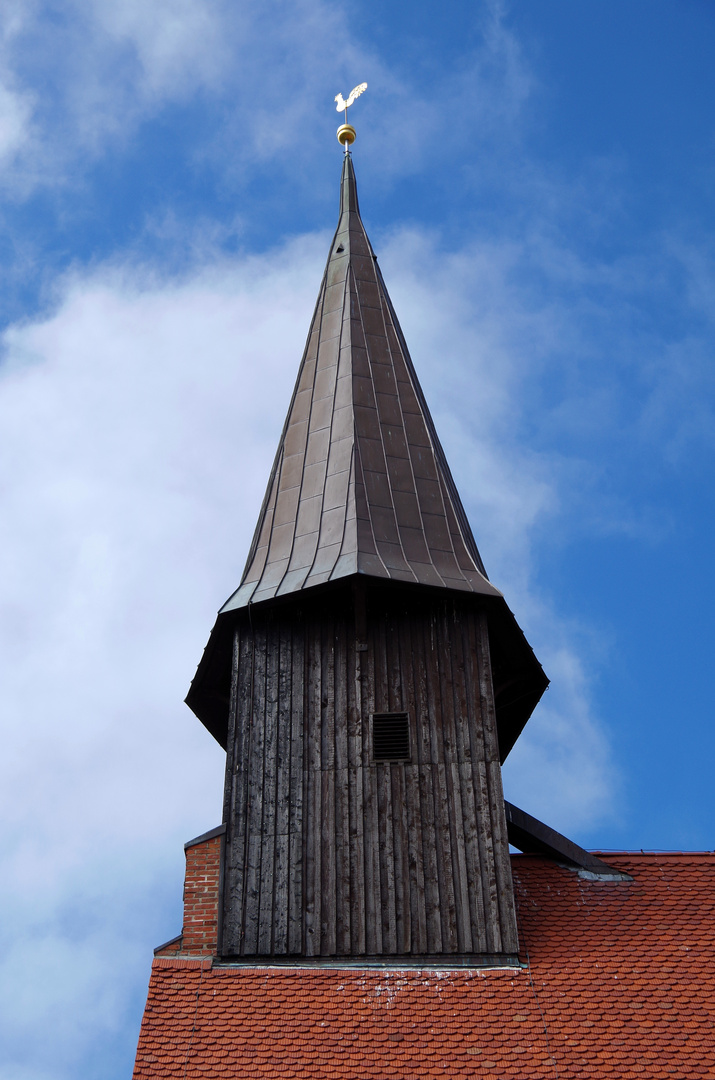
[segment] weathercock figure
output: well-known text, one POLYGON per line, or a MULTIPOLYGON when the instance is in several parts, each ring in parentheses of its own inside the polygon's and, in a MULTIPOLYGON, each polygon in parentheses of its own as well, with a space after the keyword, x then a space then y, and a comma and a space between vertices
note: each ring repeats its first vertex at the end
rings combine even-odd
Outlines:
POLYGON ((356 135, 355 129, 347 121, 347 110, 354 102, 367 88, 367 83, 364 82, 355 87, 350 93, 346 101, 340 92, 335 97, 337 112, 345 111, 345 120, 344 124, 340 126, 337 132, 337 137, 340 143, 345 146, 345 152, 349 153, 349 146, 355 141, 356 135))

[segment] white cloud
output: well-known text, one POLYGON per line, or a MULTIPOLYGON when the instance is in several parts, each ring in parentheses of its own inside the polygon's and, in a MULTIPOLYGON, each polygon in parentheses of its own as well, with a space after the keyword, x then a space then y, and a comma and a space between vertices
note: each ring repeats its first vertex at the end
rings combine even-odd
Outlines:
POLYGON ((229 6, 220 2, 208 3, 201 0, 156 0, 150 5, 137 0, 125 0, 120 4, 108 3, 104 0, 90 0, 85 9, 91 13, 95 27, 120 46, 126 45, 134 55, 140 79, 136 90, 146 98, 184 98, 202 86, 217 86, 225 76, 229 55, 223 32, 226 24, 240 27, 245 18, 238 12, 231 18, 229 6))
POLYGON ((26 143, 29 137, 29 127, 32 110, 30 95, 18 93, 7 86, 0 84, 0 163, 14 159, 26 143))
POLYGON ((12 164, 29 142, 34 101, 34 92, 30 87, 22 88, 14 81, 12 67, 9 60, 23 25, 26 8, 19 1, 9 1, 0 14, 0 61, 3 73, 0 79, 0 169, 12 164))

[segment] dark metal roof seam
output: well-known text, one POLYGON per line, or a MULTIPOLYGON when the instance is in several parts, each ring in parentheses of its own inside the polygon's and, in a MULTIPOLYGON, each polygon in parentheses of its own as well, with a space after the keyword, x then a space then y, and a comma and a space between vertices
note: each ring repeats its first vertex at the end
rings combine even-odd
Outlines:
MULTIPOLYGON (((377 390, 373 379, 373 389, 374 389, 377 423, 385 464, 386 479, 390 493, 390 497, 393 515, 395 520, 396 530, 400 547, 405 564, 411 571, 416 583, 418 579, 404 550, 393 494, 389 471, 388 456, 384 441, 377 398, 377 390)), ((388 578, 392 577, 388 568, 380 552, 380 548, 375 536, 375 531, 366 490, 366 501, 368 512, 370 516, 371 526, 376 545, 376 549, 381 561, 385 567, 388 578)), ((355 291, 358 302, 357 307, 363 334, 367 345, 367 336, 365 329, 359 292, 357 284, 357 279, 355 279, 355 291)), ((358 218, 370 251, 372 250, 363 225, 360 219, 358 218)), ((369 349, 366 350, 372 378, 372 364, 369 349)), ((389 352, 389 342, 386 335, 387 346, 389 352)), ((382 315, 382 303, 380 309, 382 315)))
MULTIPOLYGON (((348 276, 350 267, 348 254, 348 263, 343 290, 340 331, 338 337, 338 344, 335 381, 329 430, 328 445, 326 450, 325 465, 325 477, 322 490, 320 516, 316 545, 312 562, 304 579, 304 583, 308 581, 311 575, 321 548, 321 539, 323 527, 323 515, 325 511, 325 495, 327 483, 327 472, 332 444, 332 435, 335 413, 335 397, 337 390, 337 383, 340 366, 340 358, 345 322, 344 318, 348 276)), ((341 548, 344 541, 345 529, 345 518, 343 524, 343 535, 341 539, 341 548)), ((330 571, 331 575, 335 567, 335 561, 330 571)), ((316 361, 316 377, 317 375, 317 359, 316 361)), ((344 511, 347 513, 347 503, 344 511)), ((321 316, 321 330, 322 328, 322 314, 321 316)), ((293 547, 295 542, 295 531, 294 538, 293 547)))

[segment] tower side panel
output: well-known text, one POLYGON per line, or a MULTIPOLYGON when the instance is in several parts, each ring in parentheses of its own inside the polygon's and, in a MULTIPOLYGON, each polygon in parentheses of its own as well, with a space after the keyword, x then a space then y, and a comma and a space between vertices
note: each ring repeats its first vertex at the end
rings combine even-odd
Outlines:
POLYGON ((289 607, 255 611, 237 629, 235 655, 234 730, 227 781, 227 830, 222 947, 225 956, 421 957, 515 954, 517 942, 497 743, 486 617, 472 602, 449 598, 415 600, 385 589, 371 593, 364 623, 356 616, 349 591, 301 610, 289 607), (372 727, 375 714, 407 714, 409 749, 393 760, 375 760, 372 727))

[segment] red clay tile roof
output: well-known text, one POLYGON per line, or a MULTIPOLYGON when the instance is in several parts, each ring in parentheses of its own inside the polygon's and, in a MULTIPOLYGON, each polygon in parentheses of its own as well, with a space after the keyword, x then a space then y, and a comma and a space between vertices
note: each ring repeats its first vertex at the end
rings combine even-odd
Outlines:
POLYGON ((515 856, 513 860, 523 957, 531 966, 520 970, 399 970, 212 967, 212 959, 160 958, 154 961, 134 1080, 201 1080, 369 1078, 520 1078, 670 1078, 715 1076, 715 970, 712 963, 715 934, 715 854, 608 854, 607 862, 634 875, 632 883, 591 881, 536 856, 515 856))

